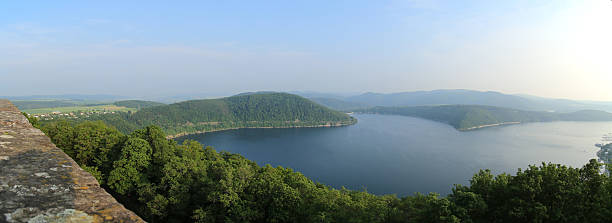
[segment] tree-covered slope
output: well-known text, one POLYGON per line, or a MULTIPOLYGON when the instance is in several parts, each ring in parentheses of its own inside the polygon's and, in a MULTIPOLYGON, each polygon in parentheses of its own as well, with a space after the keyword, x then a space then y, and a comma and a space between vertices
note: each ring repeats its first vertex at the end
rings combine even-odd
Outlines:
POLYGON ((520 110, 500 107, 472 105, 442 105, 438 106, 425 106, 403 107, 377 107, 369 109, 360 110, 360 112, 371 113, 400 115, 418 117, 435 121, 446 123, 460 130, 468 130, 495 125, 514 123, 561 121, 612 121, 612 114, 607 112, 590 110, 567 113, 541 112, 520 110))
POLYGON ((293 127, 332 126, 352 124, 357 120, 344 113, 332 110, 299 96, 285 93, 259 93, 257 94, 243 94, 225 98, 215 99, 194 100, 165 105, 144 108, 132 114, 111 114, 92 116, 87 120, 102 120, 125 133, 150 125, 160 126, 168 135, 184 134, 233 128, 256 127, 293 127))
POLYGON ((122 107, 133 108, 139 109, 156 106, 165 105, 165 104, 157 102, 150 101, 136 100, 124 100, 122 101, 117 101, 113 103, 114 105, 122 107))
POLYGON ((472 177, 468 186, 454 185, 450 194, 445 198, 433 193, 427 195, 419 194, 399 198, 394 195, 377 196, 364 191, 337 189, 315 182, 298 172, 283 167, 261 166, 237 154, 216 151, 211 147, 204 147, 196 141, 187 140, 180 144, 173 140, 166 140, 166 136, 159 127, 149 126, 126 135, 100 122, 84 122, 77 124, 61 121, 43 126, 42 130, 60 148, 77 162, 79 166, 92 174, 106 190, 125 206, 149 222, 293 222, 414 223, 430 222, 449 223, 470 222, 475 223, 498 222, 546 222, 565 223, 584 222, 603 223, 612 220, 612 178, 599 172, 602 165, 593 159, 581 168, 575 168, 549 163, 518 170, 515 175, 506 174, 494 175, 488 170, 481 170, 472 177))

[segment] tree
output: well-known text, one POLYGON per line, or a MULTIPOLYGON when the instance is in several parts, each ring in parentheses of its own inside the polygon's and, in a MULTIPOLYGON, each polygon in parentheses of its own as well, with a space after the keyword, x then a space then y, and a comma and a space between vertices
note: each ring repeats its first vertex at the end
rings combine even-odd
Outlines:
POLYGON ((612 219, 612 178, 599 172, 601 165, 593 159, 582 168, 573 168, 557 164, 543 163, 539 166, 534 165, 524 170, 519 169, 515 175, 505 174, 494 175, 488 170, 481 170, 472 177, 469 186, 456 185, 448 197, 441 197, 435 193, 407 196, 400 199, 393 195, 376 196, 367 192, 333 188, 314 182, 298 172, 283 167, 261 166, 237 154, 216 151, 211 147, 204 148, 199 142, 187 140, 180 144, 167 138, 160 127, 151 126, 132 132, 128 137, 101 122, 84 122, 76 124, 65 121, 44 124, 42 129, 54 142, 91 174, 122 203, 150 222, 407 222, 596 222, 606 222, 612 219))
POLYGON ((30 124, 35 128, 40 128, 40 124, 39 119, 24 112, 21 113, 27 118, 27 119, 30 124))
POLYGON ((108 180, 109 187, 118 193, 124 195, 134 192, 139 186, 148 183, 147 175, 144 173, 150 166, 152 149, 145 140, 138 138, 129 138, 125 143, 121 151, 121 155, 119 159, 112 164, 114 168, 110 173, 108 180))

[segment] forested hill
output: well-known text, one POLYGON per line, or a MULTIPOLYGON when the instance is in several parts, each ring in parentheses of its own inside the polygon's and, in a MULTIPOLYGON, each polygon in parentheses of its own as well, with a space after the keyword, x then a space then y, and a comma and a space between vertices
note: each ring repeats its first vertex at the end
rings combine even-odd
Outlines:
POLYGON ((127 133, 139 128, 151 125, 158 125, 168 134, 173 136, 184 134, 235 128, 256 127, 302 127, 347 125, 355 123, 356 119, 344 113, 332 110, 299 96, 285 93, 260 93, 256 94, 246 94, 217 99, 194 100, 165 105, 144 108, 132 114, 113 114, 93 116, 88 120, 102 120, 123 132, 127 133))
POLYGON ((125 100, 121 101, 117 101, 113 103, 114 105, 122 107, 133 108, 139 109, 151 107, 156 106, 165 105, 165 104, 157 102, 150 101, 136 100, 125 100))
POLYGON ((424 106, 402 107, 376 107, 357 111, 365 113, 391 114, 418 117, 448 124, 459 130, 469 130, 498 125, 534 122, 563 121, 612 121, 612 113, 592 110, 587 110, 569 113, 541 112, 520 110, 500 107, 473 105, 442 105, 438 106, 424 106))
POLYGON ((612 102, 580 101, 561 99, 546 98, 523 95, 513 95, 490 91, 485 92, 470 90, 459 90, 443 90, 404 92, 384 94, 380 93, 364 93, 364 94, 341 98, 343 101, 354 102, 367 105, 371 107, 378 106, 390 107, 403 106, 422 106, 445 105, 479 105, 503 107, 511 108, 529 111, 545 111, 568 112, 574 112, 582 110, 599 110, 612 112, 612 102))

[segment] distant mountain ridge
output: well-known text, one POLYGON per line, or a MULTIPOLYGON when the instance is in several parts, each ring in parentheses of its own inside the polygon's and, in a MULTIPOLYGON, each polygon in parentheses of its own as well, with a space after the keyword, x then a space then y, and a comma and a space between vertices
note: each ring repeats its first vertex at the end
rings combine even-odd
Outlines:
POLYGON ((114 95, 94 94, 63 94, 59 95, 39 95, 17 96, 0 96, 0 98, 5 98, 11 100, 11 101, 16 100, 65 100, 86 101, 84 100, 91 101, 115 101, 127 98, 128 97, 114 95))
POLYGON ((21 110, 33 109, 42 108, 64 107, 77 106, 84 105, 87 103, 83 101, 65 100, 13 100, 12 103, 21 110))
POLYGON ((473 105, 441 105, 437 106, 423 106, 401 107, 376 107, 367 109, 359 110, 359 112, 367 113, 400 115, 409 116, 427 119, 448 124, 459 130, 472 130, 486 127, 510 124, 537 122, 564 121, 612 121, 612 113, 602 111, 590 110, 586 110, 568 113, 529 111, 507 108, 491 106, 473 105))
POLYGON ((485 92, 466 90, 435 90, 433 91, 424 91, 406 92, 386 94, 374 93, 367 93, 360 95, 346 98, 347 101, 357 102, 374 106, 408 106, 431 105, 462 104, 473 104, 497 106, 501 106, 505 104, 513 104, 507 107, 524 107, 528 106, 529 100, 527 99, 510 95, 506 95, 498 92, 485 92))
MULTIPOLYGON (((522 94, 508 94, 492 91, 482 91, 459 89, 442 89, 438 90, 386 93, 376 93, 370 92, 361 94, 353 93, 328 93, 309 91, 293 91, 289 92, 309 99, 333 109, 345 111, 367 107, 384 106, 411 106, 463 104, 468 105, 481 105, 505 107, 531 111, 542 111, 573 112, 583 110, 599 110, 612 112, 612 101, 592 101, 548 98, 522 94)), ((213 97, 209 94, 165 96, 129 97, 110 95, 98 95, 66 94, 64 95, 41 95, 4 97, 13 100, 61 100, 65 102, 73 101, 77 104, 83 100, 85 104, 98 103, 108 103, 116 101, 134 99, 170 103, 174 103, 187 100, 194 100, 210 98, 222 98, 223 93, 213 97)), ((259 91, 242 93, 234 96, 249 94, 260 94, 279 93, 272 91, 259 91)), ((41 105, 32 105, 36 103, 28 105, 24 102, 20 106, 39 107, 50 106, 50 103, 38 103, 41 105)), ((56 104, 62 106, 70 106, 70 103, 56 104)))
MULTIPOLYGON (((513 95, 492 91, 484 91, 464 90, 460 89, 458 90, 442 90, 422 91, 391 93, 386 94, 382 93, 374 93, 370 92, 358 95, 346 97, 334 97, 333 100, 340 100, 349 103, 357 103, 371 107, 380 106, 390 107, 395 106, 415 106, 438 105, 454 105, 458 104, 467 105, 481 105, 512 108, 529 111, 542 111, 573 112, 583 110, 599 110, 612 112, 612 102, 581 101, 565 99, 555 99, 523 95, 513 95)), ((344 107, 341 103, 337 101, 333 103, 323 104, 335 109, 341 109, 344 107), (338 107, 334 106, 341 105, 338 107)), ((323 101, 319 96, 311 98, 316 101, 323 101)))
POLYGON ((316 98, 311 98, 309 99, 317 103, 336 110, 343 111, 351 111, 357 109, 362 109, 370 107, 370 106, 356 102, 345 101, 340 99, 330 98, 314 97, 316 98))

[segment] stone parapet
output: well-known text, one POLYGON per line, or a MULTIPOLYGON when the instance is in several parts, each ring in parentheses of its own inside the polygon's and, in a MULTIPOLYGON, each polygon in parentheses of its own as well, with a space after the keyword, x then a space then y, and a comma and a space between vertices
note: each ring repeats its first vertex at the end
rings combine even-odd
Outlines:
POLYGON ((144 222, 142 219, 119 203, 103 189, 92 175, 80 168, 74 160, 54 145, 46 135, 38 129, 34 128, 15 106, 7 100, 0 99, 0 222, 144 222))

